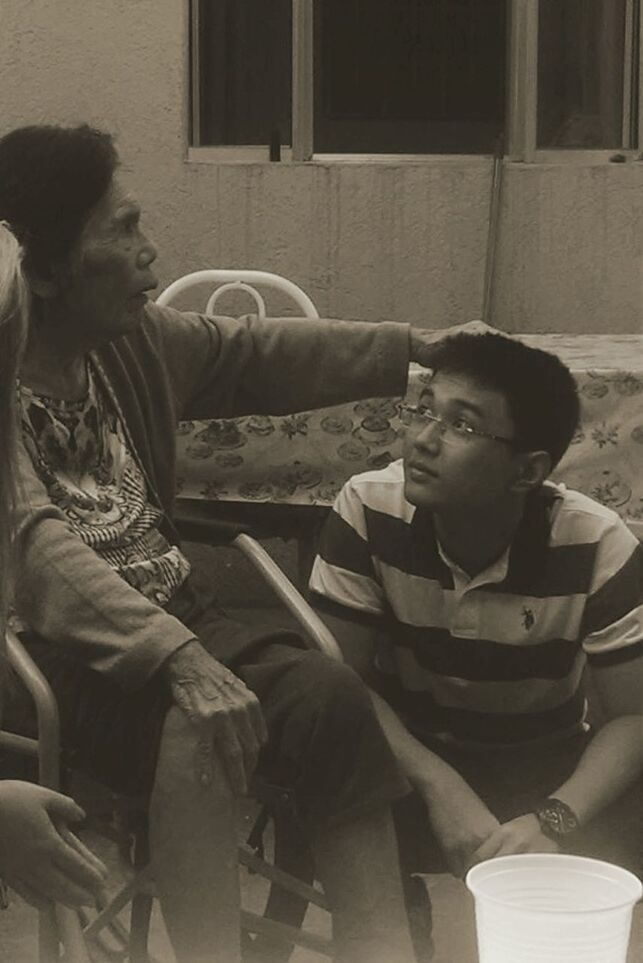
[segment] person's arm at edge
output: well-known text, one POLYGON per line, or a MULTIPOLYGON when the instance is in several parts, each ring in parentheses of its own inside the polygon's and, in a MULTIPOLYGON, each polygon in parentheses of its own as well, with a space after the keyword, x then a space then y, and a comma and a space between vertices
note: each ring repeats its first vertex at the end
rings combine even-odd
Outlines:
MULTIPOLYGON (((604 711, 604 720, 589 743, 570 777, 549 795, 569 806, 577 818, 581 827, 622 794, 643 772, 643 714, 639 711, 643 690, 643 657, 632 662, 591 670, 594 692, 604 711)), ((538 819, 534 813, 526 813, 504 824, 484 842, 474 855, 475 862, 503 855, 510 855, 517 852, 544 852, 558 849, 558 845, 542 834, 538 819)))
POLYGON ((588 671, 594 696, 603 715, 595 733, 572 774, 552 795, 570 806, 582 825, 590 820, 605 807, 621 795, 643 772, 643 654, 634 659, 611 665, 589 664, 588 671))
POLYGON ((643 772, 643 548, 621 520, 616 515, 603 534, 596 564, 596 582, 586 604, 584 621, 583 644, 587 660, 588 691, 594 734, 574 772, 556 791, 555 795, 570 806, 583 824, 623 793, 643 772))
MULTIPOLYGON (((611 573, 602 584, 596 585, 587 607, 598 611, 598 626, 595 616, 587 616, 587 626, 583 643, 587 655, 590 702, 594 734, 570 776, 549 795, 570 806, 582 827, 617 798, 643 774, 643 607, 642 550, 617 516, 603 535, 602 551, 611 573)), ((504 824, 474 855, 480 860, 519 851, 545 851, 553 845, 541 832, 537 817, 532 813, 526 813, 504 824)))

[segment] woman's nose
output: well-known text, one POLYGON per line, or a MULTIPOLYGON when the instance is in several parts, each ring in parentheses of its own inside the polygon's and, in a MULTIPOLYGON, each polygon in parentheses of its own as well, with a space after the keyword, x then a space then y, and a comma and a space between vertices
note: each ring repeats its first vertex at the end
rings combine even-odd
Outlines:
POLYGON ((152 240, 146 237, 144 237, 142 245, 137 258, 138 266, 142 268, 147 268, 156 260, 158 252, 156 246, 152 240))

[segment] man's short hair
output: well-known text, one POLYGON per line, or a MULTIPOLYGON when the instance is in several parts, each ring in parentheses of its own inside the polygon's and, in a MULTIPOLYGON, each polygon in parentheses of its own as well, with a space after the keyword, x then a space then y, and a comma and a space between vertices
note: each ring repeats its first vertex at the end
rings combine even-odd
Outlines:
POLYGON ((520 451, 546 450, 551 457, 552 469, 556 466, 569 446, 578 426, 580 410, 576 383, 568 368, 557 356, 501 334, 487 333, 480 335, 461 333, 448 337, 437 345, 431 361, 432 369, 467 376, 482 386, 500 392, 506 399, 515 428, 515 448, 520 451))
POLYGON ((25 269, 47 279, 53 267, 66 262, 93 209, 109 190, 119 160, 111 135, 84 124, 76 127, 37 125, 14 129, 0 139, 0 219, 8 222, 23 248, 25 269))

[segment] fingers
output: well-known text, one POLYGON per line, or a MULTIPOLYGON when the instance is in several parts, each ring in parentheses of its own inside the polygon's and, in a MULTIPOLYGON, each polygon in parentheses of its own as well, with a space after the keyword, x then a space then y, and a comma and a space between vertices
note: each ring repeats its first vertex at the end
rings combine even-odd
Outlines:
POLYGON ((63 847, 57 850, 55 859, 58 867, 82 886, 89 888, 97 894, 101 891, 108 875, 107 869, 101 860, 92 853, 67 827, 60 826, 56 827, 63 843, 63 847))
POLYGON ((258 741, 260 746, 264 746, 268 741, 269 736, 267 727, 262 709, 258 699, 253 694, 253 698, 249 704, 249 715, 258 741))
POLYGON ((70 884, 86 893, 90 894, 90 903, 92 903, 95 896, 101 893, 107 878, 82 857, 68 846, 63 844, 52 856, 52 870, 57 878, 62 875, 70 884))
POLYGON ((83 809, 70 797, 51 790, 45 790, 47 797, 46 806, 47 810, 54 821, 75 822, 83 821, 86 815, 83 809))
POLYGON ((213 734, 210 726, 205 727, 201 727, 201 735, 197 743, 195 765, 197 780, 202 786, 206 788, 212 784, 214 776, 213 771, 212 753, 213 745, 213 734))
POLYGON ((7 880, 9 886, 23 899, 32 906, 39 910, 45 910, 52 901, 74 908, 94 905, 95 897, 91 890, 75 882, 50 863, 39 868, 30 874, 19 877, 12 877, 7 880))
POLYGON ((246 794, 262 746, 268 739, 267 727, 258 699, 242 680, 220 663, 206 654, 198 666, 183 668, 183 674, 172 681, 172 690, 176 703, 200 731, 195 753, 196 777, 201 785, 209 786, 214 778, 211 754, 213 741, 221 754, 233 792, 246 794))
POLYGON ((82 906, 93 906, 95 902, 95 895, 91 888, 80 883, 63 871, 52 865, 39 881, 41 891, 54 901, 72 908, 78 908, 82 906))
POLYGON ((216 721, 213 736, 222 757, 233 792, 242 795, 246 795, 248 790, 248 781, 245 768, 245 755, 236 727, 228 714, 222 714, 220 718, 216 721))
POLYGON ((242 713, 235 720, 236 728, 243 755, 243 761, 246 780, 247 785, 249 785, 255 770, 261 746, 256 730, 252 725, 250 717, 248 713, 242 713))
POLYGON ((491 859, 502 854, 504 840, 500 834, 494 833, 485 840, 472 854, 469 861, 469 866, 491 859))
POLYGON ((196 764, 197 778, 200 784, 206 787, 212 784, 213 778, 212 747, 215 742, 222 757, 233 793, 246 794, 256 766, 261 746, 248 716, 245 712, 223 711, 213 717, 210 724, 202 727, 196 750, 196 764))

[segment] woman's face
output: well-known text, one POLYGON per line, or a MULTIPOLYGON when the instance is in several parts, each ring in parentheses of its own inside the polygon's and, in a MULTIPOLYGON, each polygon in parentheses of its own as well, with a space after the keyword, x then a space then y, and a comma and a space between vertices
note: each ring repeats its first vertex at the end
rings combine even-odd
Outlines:
POLYGON ((98 344, 111 340, 136 328, 142 320, 148 291, 156 287, 158 282, 151 268, 157 253, 154 245, 141 230, 140 221, 141 211, 137 201, 115 180, 109 191, 93 210, 74 251, 70 276, 66 278, 59 295, 59 305, 71 325, 82 325, 83 340, 98 344))

